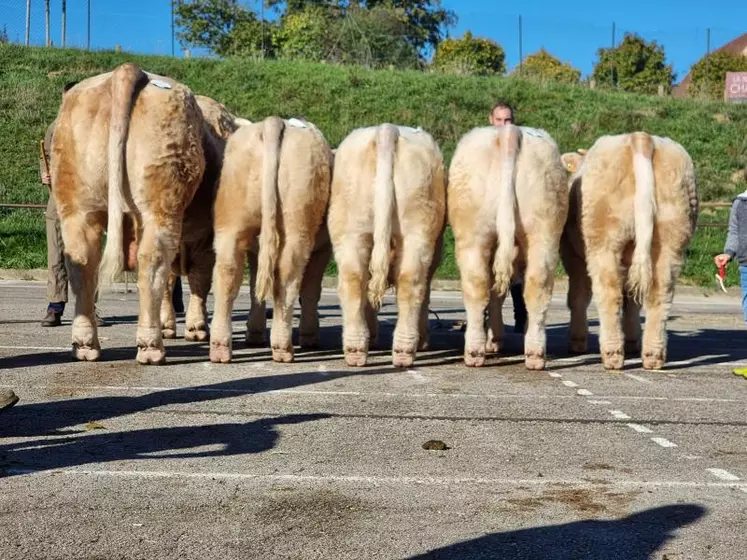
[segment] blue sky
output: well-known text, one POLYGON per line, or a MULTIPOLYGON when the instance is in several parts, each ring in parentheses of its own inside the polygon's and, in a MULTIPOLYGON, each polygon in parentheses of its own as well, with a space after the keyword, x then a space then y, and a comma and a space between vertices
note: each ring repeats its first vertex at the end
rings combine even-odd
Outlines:
MULTIPOLYGON (((459 17, 459 24, 449 33, 458 37, 468 29, 475 35, 489 37, 502 45, 506 52, 509 69, 515 66, 519 59, 518 17, 522 15, 524 56, 544 47, 555 55, 579 68, 585 74, 591 72, 599 46, 609 46, 612 40, 612 23, 616 22, 616 35, 618 42, 626 31, 635 31, 648 40, 656 40, 665 46, 669 62, 674 64, 678 79, 684 77, 690 66, 706 53, 706 29, 711 27, 711 47, 715 48, 747 31, 747 0, 722 0, 713 5, 691 0, 628 0, 624 2, 606 2, 602 0, 528 0, 511 4, 489 0, 442 0, 443 5, 455 11, 459 17)), ((118 43, 125 50, 147 53, 171 54, 170 13, 170 0, 91 0, 92 20, 91 45, 94 49, 111 48, 118 43)), ((25 0, 0 0, 0 28, 6 25, 11 41, 24 41, 25 0)), ((74 46, 86 46, 86 0, 68 0, 67 44, 74 46)), ((32 0, 31 42, 38 45, 44 42, 44 0, 32 0)), ((60 0, 51 0, 51 35, 54 44, 60 44, 60 0)), ((258 8, 259 0, 252 0, 246 3, 258 8)))

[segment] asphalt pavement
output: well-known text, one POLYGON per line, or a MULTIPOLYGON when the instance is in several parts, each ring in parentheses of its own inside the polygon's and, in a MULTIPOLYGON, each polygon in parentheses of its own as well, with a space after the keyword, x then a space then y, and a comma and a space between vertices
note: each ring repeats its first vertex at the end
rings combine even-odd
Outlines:
POLYGON ((581 559, 627 560, 742 559, 747 557, 747 380, 730 373, 736 365, 747 365, 747 329, 742 322, 738 297, 677 295, 669 326, 669 364, 663 372, 644 372, 637 357, 628 358, 624 372, 604 372, 598 353, 596 314, 592 303, 590 354, 572 357, 566 353, 568 315, 563 292, 556 292, 549 315, 547 371, 530 373, 523 368, 522 338, 514 333, 510 297, 503 310, 508 329, 505 352, 478 369, 466 368, 461 359, 463 307, 460 293, 439 292, 432 295, 432 350, 419 354, 412 369, 393 369, 388 351, 397 310, 390 296, 381 312, 382 345, 365 368, 346 368, 341 355, 340 312, 334 290, 325 290, 321 303, 322 349, 297 353, 294 364, 273 364, 267 348, 246 348, 243 342, 249 299, 244 287, 234 312, 235 362, 225 365, 208 363, 208 344, 167 340, 167 364, 143 367, 134 362, 138 295, 120 286, 100 296, 100 310, 114 325, 101 329, 102 361, 82 364, 70 359, 71 305, 60 328, 40 328, 46 290, 39 282, 1 281, 0 286, 0 388, 13 388, 22 401, 0 417, 0 559, 64 558, 335 559, 581 559))

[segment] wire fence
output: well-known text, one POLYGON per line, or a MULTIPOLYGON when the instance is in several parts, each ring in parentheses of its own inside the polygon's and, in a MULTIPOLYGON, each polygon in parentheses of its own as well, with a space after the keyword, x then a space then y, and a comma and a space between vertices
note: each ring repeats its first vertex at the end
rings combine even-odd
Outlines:
MULTIPOLYGON (((0 30, 11 43, 100 50, 120 49, 127 52, 173 56, 211 56, 206 49, 189 49, 180 45, 173 11, 180 0, 130 0, 126 2, 81 0, 0 0, 0 30)), ((468 24, 473 35, 491 38, 505 49, 508 71, 517 70, 523 58, 543 48, 561 60, 570 62, 587 77, 592 71, 600 48, 608 48, 619 43, 626 33, 630 32, 663 45, 676 72, 676 82, 683 80, 692 65, 710 52, 739 36, 745 30, 710 27, 677 28, 647 27, 645 21, 631 30, 614 22, 589 22, 578 18, 575 11, 568 18, 528 16, 517 13, 506 14, 500 7, 483 2, 478 9, 458 14, 465 23, 450 32, 452 36, 460 36, 468 24)), ((264 21, 275 21, 278 16, 277 11, 264 9, 262 0, 238 1, 238 5, 252 10, 264 21)))

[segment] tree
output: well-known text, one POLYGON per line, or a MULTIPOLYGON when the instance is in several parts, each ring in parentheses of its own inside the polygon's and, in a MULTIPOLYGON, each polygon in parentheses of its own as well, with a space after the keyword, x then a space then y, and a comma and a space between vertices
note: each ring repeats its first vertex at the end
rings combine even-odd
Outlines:
POLYGON ((485 38, 475 38, 468 30, 461 39, 446 39, 438 47, 434 56, 432 65, 435 70, 446 73, 474 75, 501 75, 505 73, 505 52, 496 42, 485 38))
POLYGON ((542 48, 541 50, 526 57, 522 63, 521 68, 516 68, 511 74, 515 76, 518 75, 524 78, 533 79, 541 81, 551 81, 563 83, 571 83, 576 84, 580 82, 581 71, 566 63, 565 64, 542 48))
POLYGON ((240 5, 236 0, 185 0, 178 3, 175 10, 175 23, 179 28, 178 37, 182 44, 209 49, 219 56, 261 54, 263 44, 263 27, 265 35, 264 40, 265 54, 272 43, 272 24, 265 23, 264 27, 253 11, 240 5))
POLYGON ((653 94, 657 93, 659 85, 663 85, 666 91, 670 91, 675 78, 672 65, 665 65, 665 49, 654 41, 648 43, 636 34, 626 34, 620 44, 614 48, 598 50, 598 61, 594 67, 592 76, 599 87, 615 87, 624 91, 653 94))
POLYGON ((688 87, 688 94, 692 96, 715 98, 723 98, 726 76, 726 72, 736 72, 747 71, 747 57, 735 55, 723 51, 711 53, 691 67, 691 82, 688 87))
POLYGON ((320 8, 330 10, 335 19, 353 12, 359 12, 363 10, 369 10, 374 13, 391 15, 393 13, 399 14, 398 21, 401 25, 401 32, 408 44, 421 54, 424 50, 435 49, 444 38, 448 29, 457 23, 457 17, 455 13, 442 7, 441 0, 269 0, 268 5, 272 7, 285 6, 284 16, 304 11, 310 8, 320 8))

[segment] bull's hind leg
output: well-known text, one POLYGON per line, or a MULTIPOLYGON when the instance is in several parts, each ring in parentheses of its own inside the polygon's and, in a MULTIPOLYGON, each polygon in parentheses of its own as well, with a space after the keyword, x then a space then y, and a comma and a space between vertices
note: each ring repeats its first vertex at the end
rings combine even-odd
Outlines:
POLYGON ((585 354, 588 349, 588 325, 587 310, 592 298, 591 281, 588 275, 585 260, 570 249, 561 244, 561 253, 563 257, 563 264, 568 274, 568 280, 569 284, 567 296, 567 305, 570 311, 570 321, 568 347, 570 354, 585 354))
POLYGON ((250 273, 250 311, 246 326, 246 331, 245 340, 248 346, 263 346, 267 343, 266 336, 266 306, 265 302, 260 302, 256 296, 256 288, 258 265, 258 256, 256 252, 249 251, 248 254, 250 273))
POLYGON ((263 346, 267 343, 266 330, 266 302, 260 302, 256 296, 256 289, 258 266, 258 256, 257 252, 250 250, 247 254, 248 259, 250 282, 250 309, 246 325, 245 341, 248 346, 263 346))
POLYGON ((211 287, 213 270, 215 261, 214 253, 212 247, 212 239, 205 239, 200 245, 188 247, 188 255, 189 261, 187 277, 190 288, 190 296, 185 321, 185 340, 190 341, 202 342, 208 340, 209 336, 207 310, 206 302, 211 287))
POLYGON ((525 367, 530 370, 543 370, 546 364, 546 319, 552 295, 555 269, 557 262, 557 237, 554 243, 552 237, 545 235, 529 236, 527 252, 527 265, 524 286, 524 293, 528 315, 527 328, 524 341, 525 367))
POLYGON ((643 369, 654 370, 662 369, 666 362, 667 352, 667 334, 666 325, 671 309, 675 286, 680 268, 680 260, 672 255, 661 253, 654 261, 653 279, 651 287, 645 302, 646 315, 643 335, 642 362, 643 369))
POLYGON ((393 337, 392 358, 394 367, 410 367, 414 362, 420 338, 420 324, 422 308, 425 301, 428 284, 429 269, 431 264, 432 254, 427 245, 423 243, 422 236, 404 237, 401 259, 399 263, 396 280, 396 291, 398 315, 393 337))
POLYGON ((343 350, 347 365, 353 367, 361 367, 366 365, 370 340, 370 334, 367 318, 367 287, 369 276, 368 267, 371 251, 370 236, 367 244, 364 236, 352 238, 348 237, 341 245, 334 247, 334 253, 338 268, 338 294, 342 310, 343 326, 343 350))
POLYGON ((625 339, 625 350, 626 354, 636 354, 640 352, 641 342, 640 306, 629 296, 625 296, 623 300, 623 327, 625 339))
POLYGON ((307 241, 301 238, 286 237, 278 262, 274 291, 273 319, 270 336, 273 360, 278 362, 289 363, 294 361, 294 351, 292 339, 292 331, 293 309, 300 290, 302 277, 310 256, 312 248, 307 241))
POLYGON ((173 304, 173 300, 172 296, 176 279, 176 273, 173 265, 168 274, 167 284, 161 302, 160 315, 162 335, 164 339, 175 339, 177 334, 176 331, 176 316, 173 304))
POLYGON ((588 260, 594 298, 598 311, 600 327, 599 334, 599 339, 602 362, 605 369, 614 370, 622 370, 624 363, 624 339, 622 329, 622 315, 623 281, 619 263, 620 257, 619 252, 606 247, 606 250, 589 253, 588 260))
POLYGON ((318 305, 321 295, 324 272, 331 256, 331 246, 327 245, 312 253, 304 274, 301 287, 301 315, 299 327, 299 345, 303 348, 318 348, 320 343, 320 330, 318 310, 318 305))
POLYGON ((243 244, 238 233, 230 230, 217 230, 215 236, 215 261, 213 277, 215 285, 214 290, 215 306, 210 331, 210 348, 209 353, 210 361, 214 363, 229 363, 232 358, 232 311, 234 301, 238 294, 243 278, 244 267, 247 244, 243 244))
POLYGON ((165 360, 165 352, 160 317, 160 307, 167 287, 169 270, 176 253, 177 241, 180 236, 179 226, 159 226, 146 221, 143 236, 138 248, 138 286, 140 309, 137 331, 137 361, 143 364, 162 364, 165 360))
POLYGON ((73 355, 77 360, 96 361, 100 356, 100 344, 98 339, 96 322, 94 316, 94 300, 97 283, 98 268, 101 259, 102 239, 102 227, 98 222, 92 226, 84 216, 75 215, 67 217, 61 221, 61 228, 65 250, 70 284, 75 297, 75 315, 72 327, 72 339, 73 355))
POLYGON ((418 351, 426 351, 429 347, 429 338, 430 334, 429 323, 429 316, 430 296, 432 281, 436 271, 441 262, 443 249, 443 235, 440 235, 436 243, 434 254, 428 272, 425 293, 420 313, 419 322, 419 336, 418 351))
POLYGON ((504 327, 502 317, 502 309, 505 299, 505 295, 498 295, 491 288, 488 306, 488 313, 487 322, 488 328, 487 332, 486 349, 486 354, 496 354, 501 350, 504 333, 504 327))
POLYGON ((489 249, 479 246, 472 247, 457 247, 457 257, 461 279, 461 284, 466 314, 467 325, 465 335, 464 360, 466 365, 472 367, 479 367, 484 365, 487 339, 484 321, 484 312, 489 302, 491 290, 489 264, 489 249))

